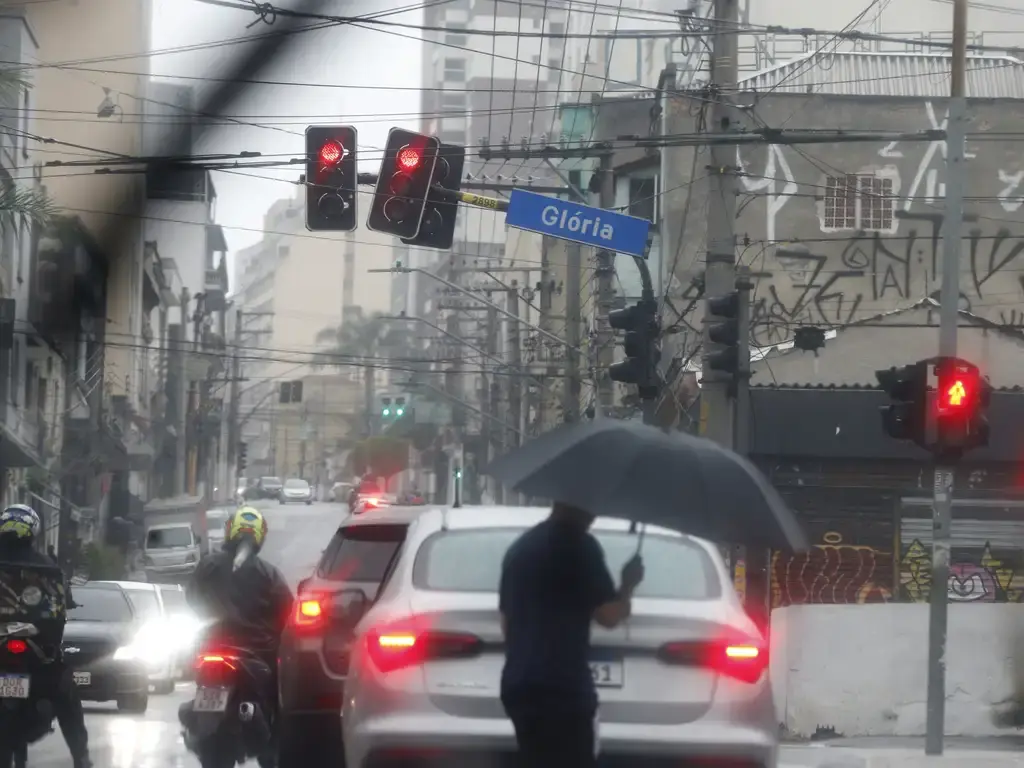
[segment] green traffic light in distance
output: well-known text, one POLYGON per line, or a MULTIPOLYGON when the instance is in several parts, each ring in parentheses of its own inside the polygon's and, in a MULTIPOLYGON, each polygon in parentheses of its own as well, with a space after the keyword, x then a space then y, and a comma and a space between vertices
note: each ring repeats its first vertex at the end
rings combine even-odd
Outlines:
POLYGON ((400 417, 404 415, 404 408, 400 407, 396 410, 396 415, 400 417))
POLYGON ((386 417, 391 415, 390 414, 390 408, 384 408, 382 412, 382 415, 386 417))

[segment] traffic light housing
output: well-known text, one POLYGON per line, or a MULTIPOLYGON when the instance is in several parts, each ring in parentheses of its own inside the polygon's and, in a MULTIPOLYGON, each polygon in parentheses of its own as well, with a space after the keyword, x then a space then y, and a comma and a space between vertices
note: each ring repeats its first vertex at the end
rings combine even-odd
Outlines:
POLYGON ((400 418, 404 416, 406 411, 406 399, 403 397, 398 397, 395 399, 394 414, 396 418, 400 418))
POLYGON ((636 385, 641 399, 654 399, 658 392, 658 379, 657 366, 661 357, 661 351, 658 343, 660 328, 657 317, 657 306, 655 302, 641 301, 631 307, 609 312, 609 323, 613 330, 625 331, 624 345, 625 359, 610 366, 608 374, 612 381, 636 385))
POLYGON ((381 415, 384 419, 388 419, 392 417, 394 412, 392 405, 392 397, 381 397, 381 415))
POLYGON ((976 365, 965 360, 955 358, 935 360, 935 370, 937 383, 934 400, 934 452, 941 457, 955 459, 966 450, 987 445, 989 438, 989 426, 987 411, 991 401, 992 387, 976 365))
POLYGON ((438 156, 431 179, 421 226, 418 235, 414 238, 403 238, 403 244, 440 249, 450 249, 454 241, 458 208, 458 199, 457 194, 461 188, 466 158, 466 148, 461 146, 441 143, 438 156), (440 193, 436 190, 437 185, 443 187, 451 194, 440 193))
POLYGON ((308 126, 305 136, 306 169, 305 178, 306 200, 306 227, 311 231, 354 231, 357 227, 357 194, 358 178, 356 157, 357 145, 357 132, 353 126, 308 126))
POLYGON ((922 447, 928 448, 928 441, 926 436, 927 424, 928 380, 928 361, 922 361, 911 365, 876 371, 876 378, 882 390, 886 392, 892 402, 887 406, 881 408, 883 427, 888 436, 897 440, 913 442, 922 447))
POLYGON ((243 472, 247 467, 247 442, 239 442, 237 448, 237 469, 239 473, 243 472))
POLYGON ((741 333, 740 325, 741 299, 739 290, 721 296, 708 299, 706 305, 708 328, 708 337, 713 346, 705 357, 709 370, 735 380, 741 371, 741 355, 740 351, 741 333))
POLYGON ((389 133, 367 221, 367 227, 372 230, 406 239, 413 239, 419 235, 427 204, 427 198, 439 153, 440 143, 437 138, 393 127, 389 133))

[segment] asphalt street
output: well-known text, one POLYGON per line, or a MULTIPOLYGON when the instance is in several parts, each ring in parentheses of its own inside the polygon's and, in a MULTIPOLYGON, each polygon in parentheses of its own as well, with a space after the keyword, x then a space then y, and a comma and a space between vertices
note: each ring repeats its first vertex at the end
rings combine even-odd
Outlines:
MULTIPOLYGON (((148 711, 140 716, 119 714, 113 704, 86 705, 86 720, 90 736, 92 757, 97 768, 195 768, 199 762, 183 747, 177 715, 178 705, 191 698, 194 690, 192 684, 179 684, 174 694, 163 696, 151 695, 148 711)), ((344 505, 323 503, 309 505, 281 505, 262 502, 256 505, 264 512, 269 524, 269 535, 261 556, 280 568, 294 590, 299 580, 309 575, 347 510, 344 505)), ((30 749, 29 765, 33 768, 69 768, 70 756, 58 730, 30 749)))

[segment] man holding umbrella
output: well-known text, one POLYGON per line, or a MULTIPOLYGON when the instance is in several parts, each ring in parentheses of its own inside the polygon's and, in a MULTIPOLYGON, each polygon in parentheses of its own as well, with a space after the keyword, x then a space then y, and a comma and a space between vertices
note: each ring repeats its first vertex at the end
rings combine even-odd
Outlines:
POLYGON ((619 589, 615 588, 599 543, 588 531, 595 517, 579 507, 556 502, 549 517, 522 535, 508 550, 502 569, 499 606, 506 643, 506 658, 501 681, 501 700, 513 724, 524 768, 585 768, 596 765, 598 699, 589 666, 591 621, 612 629, 630 616, 632 594, 643 579, 644 569, 638 554, 623 566, 619 589))

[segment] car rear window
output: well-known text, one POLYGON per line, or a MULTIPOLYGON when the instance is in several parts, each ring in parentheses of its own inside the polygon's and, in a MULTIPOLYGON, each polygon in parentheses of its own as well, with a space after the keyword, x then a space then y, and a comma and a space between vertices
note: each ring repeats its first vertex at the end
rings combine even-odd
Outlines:
MULTIPOLYGON (((503 559, 509 547, 525 530, 495 528, 436 533, 426 540, 417 554, 413 571, 414 584, 421 589, 445 591, 497 592, 503 559)), ((715 598, 721 595, 721 586, 712 562, 705 550, 698 545, 683 538, 647 534, 644 538, 641 550, 645 568, 645 577, 635 594, 639 597, 694 600, 715 598)), ((593 531, 593 535, 602 546, 608 567, 617 583, 623 564, 637 551, 638 535, 625 532, 593 531)))
POLYGON ((340 529, 325 552, 318 569, 318 576, 327 580, 380 583, 384 577, 389 565, 404 541, 407 529, 406 525, 357 525, 340 529))
POLYGON ((115 622, 127 622, 132 620, 132 613, 128 602, 120 589, 106 589, 82 587, 73 589, 73 594, 77 607, 68 610, 68 616, 71 621, 115 622))
POLYGON ((193 543, 190 529, 186 526, 161 529, 150 529, 147 535, 146 549, 155 549, 181 547, 190 547, 193 543))
POLYGON ((183 591, 174 589, 163 589, 161 593, 165 609, 168 614, 174 614, 187 611, 188 605, 183 591))
POLYGON ((157 595, 155 590, 133 590, 127 590, 128 598, 134 609, 135 616, 143 621, 160 618, 160 607, 157 595))

